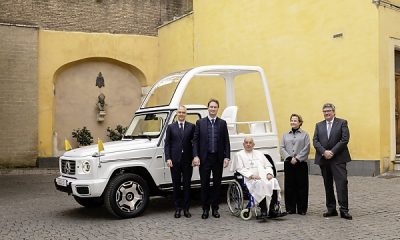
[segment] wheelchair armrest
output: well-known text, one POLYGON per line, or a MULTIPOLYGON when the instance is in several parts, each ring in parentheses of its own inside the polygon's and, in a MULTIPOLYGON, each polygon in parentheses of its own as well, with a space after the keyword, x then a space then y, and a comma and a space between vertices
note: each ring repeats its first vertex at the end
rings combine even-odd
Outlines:
POLYGON ((272 166, 274 177, 277 177, 277 173, 276 169, 275 164, 270 155, 266 154, 265 155, 265 156, 271 164, 272 166))

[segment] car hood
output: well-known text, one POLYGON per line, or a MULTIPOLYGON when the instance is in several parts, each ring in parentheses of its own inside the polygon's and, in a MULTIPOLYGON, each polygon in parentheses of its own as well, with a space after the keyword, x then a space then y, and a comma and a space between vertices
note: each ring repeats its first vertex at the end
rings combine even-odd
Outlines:
MULTIPOLYGON (((124 140, 120 141, 108 142, 104 143, 104 151, 100 152, 103 154, 118 152, 134 150, 146 149, 157 146, 158 139, 153 139, 150 141, 147 139, 136 139, 132 140, 124 140)), ((62 157, 83 157, 92 156, 98 153, 98 145, 96 144, 94 145, 86 146, 73 149, 64 153, 62 157)))

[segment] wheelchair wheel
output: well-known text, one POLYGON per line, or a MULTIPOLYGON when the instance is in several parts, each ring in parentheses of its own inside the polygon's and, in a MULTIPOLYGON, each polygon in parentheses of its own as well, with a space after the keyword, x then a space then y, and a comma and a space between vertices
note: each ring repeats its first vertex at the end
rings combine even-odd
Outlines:
POLYGON ((243 194, 242 189, 240 185, 236 180, 229 185, 227 192, 227 202, 229 209, 234 216, 240 216, 242 211, 244 202, 243 198, 243 194))
POLYGON ((251 209, 245 208, 247 209, 243 209, 240 213, 240 217, 244 220, 246 221, 250 219, 251 219, 252 215, 252 213, 251 209))

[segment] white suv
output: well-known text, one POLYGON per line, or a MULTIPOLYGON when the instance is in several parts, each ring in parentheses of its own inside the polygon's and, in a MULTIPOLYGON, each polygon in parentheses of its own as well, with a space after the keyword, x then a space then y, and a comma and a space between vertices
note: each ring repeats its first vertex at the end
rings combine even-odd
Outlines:
MULTIPOLYGON (((231 158, 235 157, 235 153, 241 149, 244 136, 252 136, 256 143, 256 148, 268 156, 273 161, 277 171, 283 171, 283 164, 280 160, 277 130, 266 78, 262 68, 255 66, 243 66, 221 65, 219 66, 204 66, 170 74, 158 81, 151 89, 137 111, 125 135, 121 141, 104 143, 104 150, 99 153, 96 145, 89 146, 67 151, 59 160, 60 176, 54 180, 57 189, 72 195, 78 203, 86 207, 92 207, 104 205, 114 215, 121 218, 129 218, 137 216, 144 212, 151 196, 162 195, 172 190, 172 182, 169 169, 166 165, 163 151, 165 132, 168 124, 174 121, 178 105, 191 97, 183 96, 191 81, 197 82, 196 89, 202 87, 207 88, 207 82, 220 80, 225 84, 226 106, 220 118, 227 120, 231 146, 231 158), (267 116, 268 119, 253 121, 237 122, 238 108, 235 104, 235 88, 239 96, 243 91, 243 86, 234 88, 236 84, 244 79, 254 85, 259 83, 265 108, 255 109, 259 116, 267 116)), ((194 123, 198 119, 207 115, 207 106, 185 104, 188 113, 187 120, 194 123)), ((225 168, 223 174, 223 185, 234 181, 233 173, 229 172, 229 168, 225 168)), ((193 170, 192 187, 200 187, 198 168, 193 170)))

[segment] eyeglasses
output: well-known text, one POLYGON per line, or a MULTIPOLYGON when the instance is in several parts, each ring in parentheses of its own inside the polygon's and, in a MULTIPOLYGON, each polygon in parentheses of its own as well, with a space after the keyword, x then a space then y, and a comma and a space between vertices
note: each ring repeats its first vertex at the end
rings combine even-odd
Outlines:
POLYGON ((329 109, 331 110, 324 110, 321 112, 325 113, 332 112, 334 110, 329 109))

